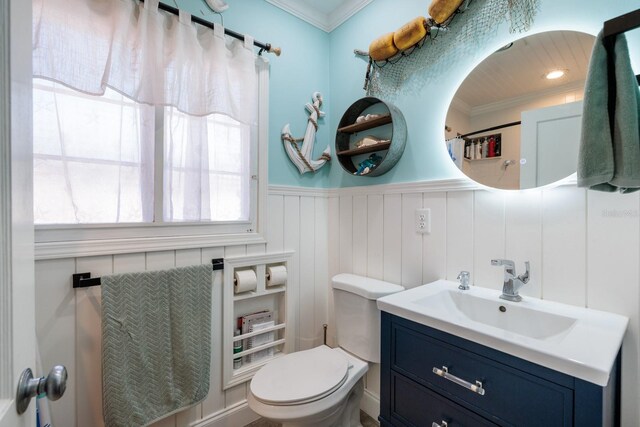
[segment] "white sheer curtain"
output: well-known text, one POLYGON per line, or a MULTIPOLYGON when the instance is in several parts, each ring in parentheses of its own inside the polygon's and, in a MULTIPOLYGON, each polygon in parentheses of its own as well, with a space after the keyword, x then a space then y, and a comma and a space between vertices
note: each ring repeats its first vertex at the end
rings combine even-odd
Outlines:
POLYGON ((164 204, 163 209, 165 221, 200 221, 204 220, 231 221, 249 219, 250 209, 250 141, 251 127, 225 116, 216 114, 205 117, 195 117, 181 113, 173 108, 167 108, 165 115, 164 158, 164 204))
POLYGON ((257 103, 255 60, 252 37, 246 36, 244 42, 225 39, 223 27, 217 24, 214 31, 191 23, 189 14, 184 12, 178 17, 158 10, 158 0, 146 0, 143 4, 132 0, 34 0, 33 51, 33 76, 51 79, 88 94, 103 95, 107 86, 140 103, 172 106, 187 114, 203 116, 215 113, 226 115, 246 124, 255 122, 251 107, 257 103))
POLYGON ((37 223, 149 222, 154 220, 153 152, 154 148, 153 113, 142 113, 152 106, 165 106, 164 166, 164 182, 154 184, 163 187, 163 205, 164 221, 223 221, 248 220, 250 213, 250 143, 257 120, 256 108, 258 103, 256 60, 252 37, 246 36, 244 42, 225 38, 222 26, 215 24, 215 31, 191 23, 189 14, 182 12, 179 17, 158 10, 158 0, 146 0, 143 4, 133 0, 33 0, 33 76, 59 84, 49 86, 44 80, 34 79, 35 170, 34 187, 37 223))

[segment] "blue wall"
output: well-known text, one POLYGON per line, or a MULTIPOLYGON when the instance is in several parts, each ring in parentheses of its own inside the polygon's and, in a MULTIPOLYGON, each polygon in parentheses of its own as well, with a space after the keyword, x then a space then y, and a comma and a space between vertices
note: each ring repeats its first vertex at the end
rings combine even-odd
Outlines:
MULTIPOLYGON (((486 56, 511 40, 524 35, 510 34, 506 23, 500 26, 493 37, 474 54, 451 61, 445 71, 434 77, 420 90, 399 96, 393 103, 403 111, 408 127, 408 138, 405 151, 401 159, 391 171, 380 177, 354 177, 343 172, 337 163, 333 165, 328 182, 328 187, 339 187, 430 180, 464 176, 453 166, 444 147, 444 123, 449 104, 458 86, 469 72, 486 56)), ((364 96, 362 86, 367 64, 353 55, 353 48, 367 49, 371 40, 384 33, 393 31, 406 22, 421 14, 426 16, 429 1, 423 0, 376 0, 330 34, 331 94, 331 125, 334 133, 343 111, 357 98, 364 96)), ((596 34, 602 27, 603 21, 640 7, 639 0, 617 0, 608 2, 589 0, 541 0, 541 6, 529 33, 561 29, 576 30, 596 34)), ((631 56, 636 62, 636 70, 640 71, 640 43, 634 43, 631 56)), ((640 39, 639 29, 628 38, 640 39)))
MULTIPOLYGON (((280 137, 280 130, 285 123, 290 123, 295 136, 302 136, 306 125, 305 104, 316 89, 324 94, 326 118, 320 123, 315 152, 317 157, 329 143, 334 153, 334 138, 338 122, 349 105, 366 94, 362 89, 366 67, 365 61, 354 56, 353 48, 367 49, 370 41, 382 34, 396 29, 416 16, 427 15, 428 0, 376 0, 329 34, 310 25, 262 0, 227 0, 231 7, 224 13, 225 25, 234 30, 251 34, 259 40, 283 47, 283 55, 279 58, 269 54, 271 66, 270 109, 269 184, 329 188, 453 178, 462 176, 449 160, 443 144, 443 127, 448 106, 458 86, 469 72, 490 53, 513 39, 524 35, 508 33, 508 23, 503 23, 487 41, 471 55, 443 62, 447 71, 430 77, 428 83, 416 91, 398 97, 392 102, 404 112, 409 134, 404 155, 393 170, 380 177, 354 177, 344 172, 335 159, 317 173, 300 176, 285 154, 280 137)), ((569 29, 595 34, 602 28, 603 21, 638 8, 639 0, 540 0, 541 6, 529 34, 550 30, 569 29)), ((640 73, 640 29, 628 34, 634 67, 640 73)), ((205 9, 200 0, 181 0, 177 5, 198 14, 205 9)), ((220 17, 209 17, 216 22, 220 17)))

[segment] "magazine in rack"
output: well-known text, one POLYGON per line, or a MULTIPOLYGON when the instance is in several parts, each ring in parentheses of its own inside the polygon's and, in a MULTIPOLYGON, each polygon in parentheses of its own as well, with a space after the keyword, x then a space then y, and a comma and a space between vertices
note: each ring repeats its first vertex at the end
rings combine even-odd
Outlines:
MULTIPOLYGON (((238 319, 243 334, 254 332, 275 326, 273 312, 267 310, 243 316, 238 319)), ((243 340, 243 346, 245 350, 257 347, 274 341, 275 337, 274 331, 251 337, 247 339, 243 340)), ((243 363, 253 363, 265 358, 273 356, 275 348, 271 347, 245 356, 243 363)))

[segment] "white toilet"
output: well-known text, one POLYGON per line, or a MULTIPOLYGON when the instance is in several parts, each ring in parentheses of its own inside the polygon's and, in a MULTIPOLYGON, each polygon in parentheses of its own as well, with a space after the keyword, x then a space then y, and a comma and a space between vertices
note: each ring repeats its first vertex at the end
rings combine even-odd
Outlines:
POLYGON ((308 350, 288 354, 265 365, 256 373, 251 382, 248 400, 249 407, 260 416, 282 423, 284 427, 300 426, 337 427, 351 427, 360 426, 359 408, 364 389, 363 377, 368 369, 368 362, 380 363, 380 314, 375 301, 383 296, 405 290, 402 286, 351 274, 340 274, 333 277, 334 300, 338 348, 332 349, 324 345, 308 350))

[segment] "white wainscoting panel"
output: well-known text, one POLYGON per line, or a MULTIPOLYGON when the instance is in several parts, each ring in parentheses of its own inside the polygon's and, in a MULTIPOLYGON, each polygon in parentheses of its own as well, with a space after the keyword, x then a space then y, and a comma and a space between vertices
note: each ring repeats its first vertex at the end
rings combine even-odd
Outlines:
POLYGON ((521 294, 542 298, 542 230, 541 207, 541 190, 528 192, 508 194, 505 200, 505 235, 506 239, 505 248, 505 258, 515 261, 517 275, 524 271, 524 262, 529 260, 531 267, 530 282, 521 289, 521 294))
POLYGON ((328 283, 329 291, 327 295, 328 301, 328 316, 327 320, 328 324, 327 338, 329 346, 336 346, 335 324, 333 300, 333 291, 330 279, 341 272, 340 265, 340 197, 328 197, 328 216, 327 220, 328 226, 328 238, 327 242, 328 258, 328 283))
MULTIPOLYGON (((221 392, 221 387, 223 380, 221 354, 212 359, 210 367, 210 391, 207 397, 202 403, 202 416, 204 419, 207 415, 217 413, 225 409, 225 394, 221 392)), ((221 327, 223 320, 222 316, 223 308, 223 294, 222 290, 223 280, 223 272, 219 270, 213 273, 212 304, 212 317, 211 321, 212 341, 211 343, 212 349, 222 349, 222 338, 223 332, 221 327)), ((203 262, 207 262, 212 259, 220 258, 224 258, 225 254, 225 250, 222 246, 218 248, 202 248, 202 258, 203 262)), ((148 261, 150 254, 147 254, 148 261)))
POLYGON ((586 306, 586 288, 584 284, 587 283, 586 252, 587 217, 586 198, 587 190, 578 190, 571 188, 564 187, 551 190, 545 190, 542 194, 542 269, 542 298, 579 306, 586 306))
POLYGON ((447 194, 443 192, 423 193, 423 208, 430 209, 431 230, 429 234, 423 235, 422 240, 423 247, 422 260, 422 282, 427 283, 441 278, 446 276, 447 220, 446 214, 447 198, 447 194))
MULTIPOLYGON (((90 288, 75 290, 76 316, 76 340, 75 344, 76 354, 76 426, 82 426, 89 425, 98 427, 103 426, 102 407, 101 347, 101 290, 98 286, 90 288)), ((113 256, 96 256, 76 259, 76 273, 91 272, 93 276, 99 276, 113 274, 113 256)), ((56 416, 56 407, 52 405, 53 416, 56 416)), ((61 423, 55 417, 53 423, 61 423)), ((36 262, 36 271, 40 263, 36 262)), ((35 283, 38 290, 39 283, 35 283)))
POLYGON ((367 228, 365 232, 367 236, 367 261, 366 274, 370 277, 382 280, 384 275, 383 270, 383 259, 384 237, 383 229, 384 225, 384 199, 382 195, 369 195, 367 198, 367 207, 366 220, 367 228))
POLYGON ((36 372, 37 377, 46 375, 51 367, 60 364, 64 365, 67 369, 69 377, 65 397, 74 396, 74 398, 61 399, 51 403, 51 407, 62 414, 66 414, 65 423, 60 425, 76 426, 76 420, 75 399, 77 387, 76 344, 76 315, 75 292, 71 285, 71 277, 76 271, 76 260, 68 258, 53 260, 39 261, 35 274, 35 281, 37 285, 36 300, 36 331, 42 366, 45 372, 36 372))
POLYGON ((474 220, 474 258, 472 283, 477 285, 495 289, 502 289, 504 274, 503 267, 491 266, 491 259, 505 259, 505 207, 504 200, 505 196, 501 193, 484 191, 475 193, 474 220))
MULTIPOLYGON (((36 262, 37 312, 37 332, 43 367, 61 363, 67 367, 70 378, 64 398, 51 404, 54 426, 103 426, 102 414, 101 371, 101 289, 97 287, 73 290, 70 275, 81 272, 91 272, 94 277, 109 274, 163 269, 209 262, 214 258, 282 251, 286 249, 295 250, 296 267, 288 279, 290 294, 300 311, 291 317, 302 331, 298 338, 308 348, 322 343, 322 324, 331 323, 329 313, 330 274, 339 272, 338 238, 339 198, 329 198, 322 192, 312 195, 272 192, 268 198, 268 224, 267 244, 236 245, 232 246, 147 252, 86 257, 42 260, 36 262), (329 238, 336 242, 334 252, 328 249, 329 238), (298 272, 303 275, 304 284, 300 283, 298 272), (303 291, 297 292, 301 284, 303 291)), ((246 406, 247 384, 241 384, 226 391, 222 390, 222 285, 222 274, 214 272, 212 306, 212 360, 210 370, 210 392, 204 401, 184 411, 153 424, 154 427, 219 426, 250 422, 258 417, 246 406)))
POLYGON ((383 268, 383 280, 398 284, 402 283, 402 194, 385 194, 383 197, 384 208, 383 217, 383 227, 382 231, 383 239, 383 258, 382 262, 383 268))
POLYGON ((422 235, 417 233, 415 223, 415 211, 422 208, 422 193, 408 193, 402 195, 402 201, 401 205, 402 213, 401 236, 402 234, 401 251, 402 255, 401 260, 401 284, 406 288, 411 288, 422 284, 422 235))
POLYGON ((314 267, 315 259, 315 248, 313 244, 315 236, 315 207, 314 198, 305 196, 300 198, 300 227, 299 234, 300 238, 299 249, 300 268, 299 289, 296 305, 298 308, 298 336, 300 344, 298 348, 304 350, 309 349, 314 347, 314 326, 313 321, 315 317, 314 299, 315 297, 315 271, 314 267), (302 316, 310 315, 311 321, 301 321, 302 316))
POLYGON ((367 195, 362 196, 353 196, 352 213, 353 217, 352 228, 352 251, 353 273, 360 275, 366 275, 368 270, 367 260, 368 244, 368 235, 371 229, 367 225, 368 218, 367 214, 368 210, 367 195))
MULTIPOLYGON (((65 363, 71 376, 66 397, 51 404, 55 426, 101 426, 100 288, 71 290, 71 273, 90 271, 94 276, 131 271, 155 270, 248 253, 295 251, 293 262, 296 268, 289 277, 290 296, 298 304, 293 317, 298 329, 296 349, 309 348, 322 343, 322 323, 328 323, 328 343, 335 346, 335 330, 330 279, 339 272, 357 273, 412 287, 441 278, 454 280, 461 269, 470 271, 473 284, 500 290, 502 283, 502 270, 489 264, 492 257, 516 260, 518 274, 523 270, 525 260, 531 261, 531 282, 523 288, 522 294, 624 314, 631 319, 623 350, 623 425, 636 425, 640 412, 637 404, 640 384, 640 194, 623 195, 591 192, 568 185, 546 190, 507 193, 486 191, 468 186, 437 183, 381 186, 375 188, 327 190, 275 189, 268 196, 267 244, 243 245, 36 261, 37 329, 43 366, 65 363), (431 208, 431 234, 418 234, 415 228, 415 209, 431 208)), ((214 274, 213 293, 211 389, 207 399, 191 409, 161 421, 153 427, 218 426, 249 422, 257 417, 246 406, 247 384, 222 392, 221 351, 222 276, 214 274)), ((379 367, 372 365, 366 379, 368 412, 379 396, 379 367)))
POLYGON ((313 347, 323 343, 324 337, 324 330, 322 325, 328 324, 329 320, 328 305, 328 298, 330 286, 328 240, 329 235, 328 226, 329 202, 328 198, 315 198, 315 206, 314 213, 315 217, 314 254, 314 285, 310 292, 314 310, 313 331, 312 339, 314 340, 313 347))
MULTIPOLYGON (((284 251, 294 251, 292 259, 293 264, 300 266, 300 196, 283 195, 284 215, 284 226, 283 233, 284 251)), ((297 285, 299 284, 300 274, 300 268, 296 268, 296 272, 288 272, 288 279, 296 283, 296 287, 288 289, 288 297, 295 301, 299 301, 297 285)), ((296 322, 300 319, 300 308, 298 303, 293 313, 293 321, 296 322)), ((295 348, 301 348, 300 336, 298 333, 295 348)), ((297 331, 302 330, 301 326, 298 322, 295 327, 297 331)))
POLYGON ((455 279, 460 271, 469 271, 471 275, 472 284, 475 278, 474 263, 474 229, 473 225, 474 217, 474 191, 463 191, 461 192, 448 192, 447 197, 446 224, 447 235, 446 252, 447 265, 446 270, 448 278, 455 279))
POLYGON ((622 425, 637 425, 640 415, 638 404, 639 398, 638 389, 640 385, 639 376, 640 363, 639 328, 640 315, 639 310, 640 292, 639 287, 640 234, 639 193, 624 195, 606 193, 588 192, 587 197, 588 216, 587 221, 587 305, 591 308, 614 312, 628 316, 630 323, 623 345, 622 360, 622 406, 623 414, 622 425))
POLYGON ((340 218, 339 223, 339 244, 340 262, 339 266, 341 272, 354 272, 353 267, 353 222, 353 196, 341 196, 339 204, 339 214, 340 218))
POLYGON ((266 236, 267 236, 267 248, 268 252, 280 252, 284 251, 284 229, 285 225, 284 220, 284 200, 283 196, 277 195, 269 195, 268 200, 267 218, 268 224, 266 236))
MULTIPOLYGON (((368 235, 381 233, 383 237, 382 263, 384 279, 411 287, 440 278, 454 280, 461 270, 470 270, 472 284, 501 290, 503 278, 502 268, 489 265, 492 258, 504 258, 515 260, 518 274, 524 270, 524 260, 531 263, 531 282, 522 289, 522 294, 579 306, 584 306, 624 314, 631 319, 623 350, 622 425, 636 425, 640 416, 638 405, 640 382, 640 200, 638 193, 626 195, 593 192, 567 185, 549 189, 518 192, 499 192, 464 188, 448 189, 435 185, 431 187, 407 185, 404 192, 396 184, 376 188, 384 201, 383 230, 367 228, 368 235), (421 235, 415 232, 415 208, 431 208, 432 233, 421 235)), ((360 208, 358 218, 349 214, 358 194, 351 189, 336 190, 341 205, 338 220, 340 232, 353 230, 363 213, 360 208)), ((374 379, 376 366, 367 375, 367 394, 379 397, 379 385, 374 379)), ((341 234, 341 258, 350 247, 341 234)), ((353 272, 346 261, 341 266, 341 272, 353 272)), ((374 276, 380 273, 375 265, 367 275, 374 276)), ((376 202, 366 207, 378 208, 376 202)))

